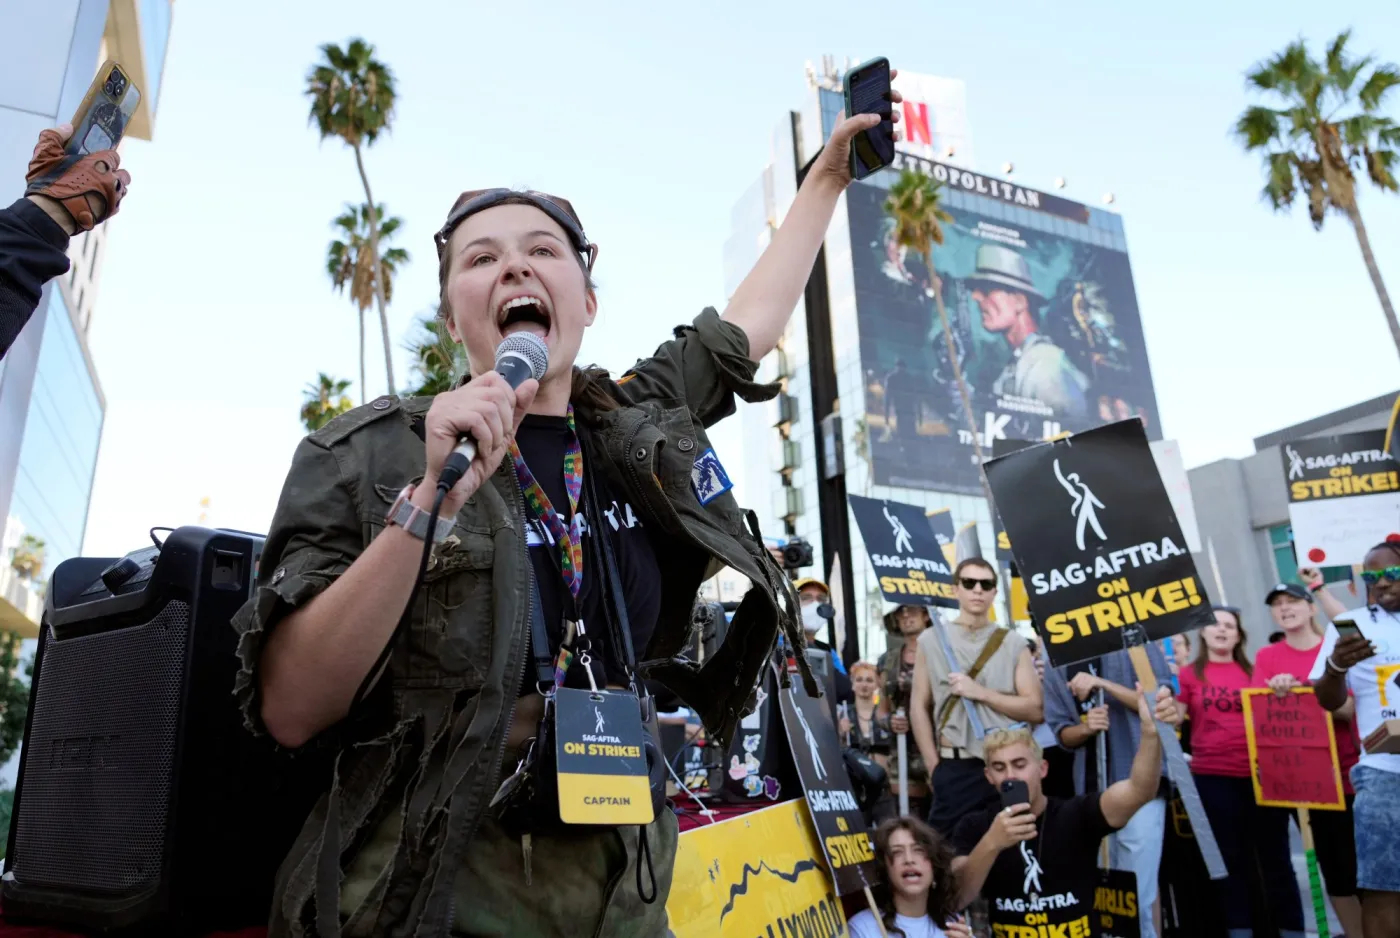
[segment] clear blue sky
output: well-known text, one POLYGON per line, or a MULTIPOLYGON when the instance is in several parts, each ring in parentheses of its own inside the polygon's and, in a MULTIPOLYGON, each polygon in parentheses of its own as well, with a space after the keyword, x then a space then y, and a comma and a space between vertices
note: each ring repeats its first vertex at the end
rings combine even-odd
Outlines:
MULTIPOLYGON (((1013 160, 1018 180, 1041 189, 1066 176, 1071 197, 1094 202, 1111 190, 1123 212, 1165 432, 1180 440, 1188 466, 1249 452, 1252 436, 1400 387, 1400 369, 1349 227, 1337 218, 1318 236, 1301 215, 1277 216, 1259 203, 1260 167, 1227 134, 1247 99, 1241 75, 1250 64, 1300 34, 1317 43, 1350 24, 1360 48, 1400 61, 1400 10, 1391 4, 1250 3, 902 4, 796 3, 715 2, 686 8, 643 2, 496 4, 449 2, 226 3, 178 0, 153 143, 130 142, 124 158, 135 184, 114 225, 91 340, 109 405, 85 552, 122 553, 139 545, 149 525, 193 523, 208 495, 210 523, 264 531, 297 439, 300 389, 321 370, 349 378, 357 374, 356 318, 348 302, 330 291, 323 269, 331 217, 362 194, 350 152, 307 127, 303 82, 319 43, 364 35, 398 74, 400 100, 394 131, 367 154, 375 196, 406 221, 400 243, 414 254, 390 313, 396 344, 437 295, 431 235, 461 189, 526 184, 571 198, 600 251, 601 313, 582 355, 621 371, 705 305, 723 306, 720 254, 732 204, 765 164, 770 128, 803 98, 805 59, 885 54, 898 66, 966 81, 970 125, 983 171, 1013 160)), ((1364 192, 1362 206, 1383 270, 1400 296, 1400 197, 1364 192)), ((726 463, 740 462, 738 419, 715 435, 726 463)), ((384 392, 380 353, 370 344, 370 396, 384 392)))

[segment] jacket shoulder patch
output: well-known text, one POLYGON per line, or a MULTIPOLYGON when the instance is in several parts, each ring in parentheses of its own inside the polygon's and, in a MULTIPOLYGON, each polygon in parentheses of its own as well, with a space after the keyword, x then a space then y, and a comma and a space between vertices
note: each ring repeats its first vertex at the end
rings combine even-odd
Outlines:
POLYGON ((398 397, 386 395, 341 414, 310 435, 311 440, 328 447, 339 442, 360 429, 389 415, 399 413, 405 402, 398 397))
POLYGON ((731 489, 733 485, 712 447, 707 449, 695 459, 691 472, 692 487, 698 501, 703 506, 731 489))

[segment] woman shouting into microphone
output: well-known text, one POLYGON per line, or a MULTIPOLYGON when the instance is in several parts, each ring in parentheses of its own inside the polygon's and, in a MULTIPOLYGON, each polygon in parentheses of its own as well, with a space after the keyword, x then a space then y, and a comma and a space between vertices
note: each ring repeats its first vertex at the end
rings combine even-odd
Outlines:
POLYGON ((803 641, 790 589, 751 519, 735 502, 705 429, 735 411, 734 398, 768 400, 778 388, 754 383, 757 360, 774 348, 799 297, 849 174, 850 138, 879 119, 867 114, 840 123, 813 165, 782 226, 722 315, 708 309, 620 378, 575 364, 582 338, 598 307, 591 276, 598 253, 568 201, 540 193, 495 189, 464 192, 437 233, 442 315, 448 335, 464 346, 471 373, 456 389, 429 399, 382 398, 339 417, 304 440, 295 454, 265 546, 256 593, 235 619, 243 667, 236 688, 250 725, 288 747, 328 747, 335 752, 335 774, 279 873, 271 935, 663 936, 677 834, 647 727, 653 714, 646 683, 662 683, 697 712, 716 739, 731 738, 779 631, 797 648, 803 641), (722 564, 753 582, 720 649, 699 668, 682 659, 699 583, 722 564), (539 339, 548 357, 542 376, 513 387, 494 370, 498 348, 521 332, 539 339), (475 443, 476 458, 451 490, 437 485, 449 456, 467 434, 475 443))

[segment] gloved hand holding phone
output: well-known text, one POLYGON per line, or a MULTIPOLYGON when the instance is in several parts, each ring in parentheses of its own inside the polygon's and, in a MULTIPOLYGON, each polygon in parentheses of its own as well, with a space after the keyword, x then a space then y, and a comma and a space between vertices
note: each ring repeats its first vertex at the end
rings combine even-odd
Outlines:
POLYGON ((131 181, 130 175, 120 168, 120 156, 112 149, 88 153, 71 151, 68 145, 73 133, 73 125, 66 124, 41 133, 26 175, 27 185, 25 194, 70 235, 91 229, 116 213, 131 181))

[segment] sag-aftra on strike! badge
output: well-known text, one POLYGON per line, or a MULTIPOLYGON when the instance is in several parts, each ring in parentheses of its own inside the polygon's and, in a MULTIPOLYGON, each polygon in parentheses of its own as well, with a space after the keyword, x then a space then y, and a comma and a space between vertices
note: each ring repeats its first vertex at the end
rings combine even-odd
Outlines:
POLYGON ((648 825, 654 817, 638 697, 628 693, 559 688, 555 703, 559 804, 561 821, 571 824, 606 825, 648 825))

